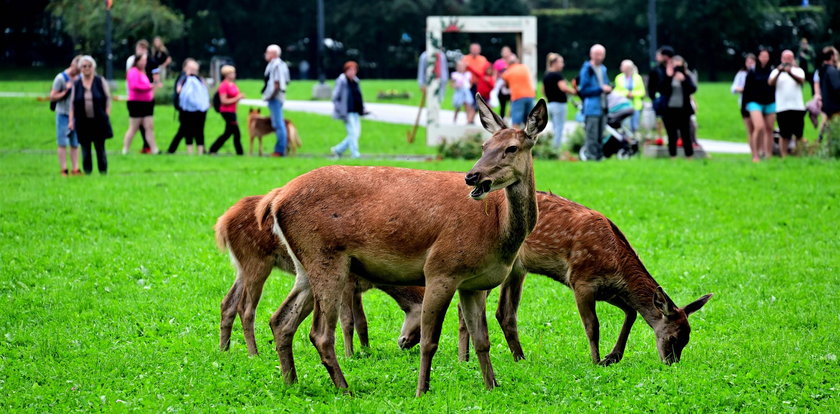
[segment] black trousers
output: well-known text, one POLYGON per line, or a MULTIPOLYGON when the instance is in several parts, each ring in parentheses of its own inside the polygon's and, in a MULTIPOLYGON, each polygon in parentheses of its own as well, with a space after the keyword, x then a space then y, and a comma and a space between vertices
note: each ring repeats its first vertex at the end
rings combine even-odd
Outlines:
POLYGON ((180 121, 179 131, 175 136, 169 147, 168 152, 172 153, 176 152, 179 145, 182 139, 186 139, 188 146, 194 141, 197 145, 204 146, 204 129, 206 118, 206 112, 197 112, 182 111, 179 117, 180 121))
POLYGON ((215 141, 212 145, 209 150, 210 153, 216 153, 225 143, 230 137, 233 137, 233 143, 237 155, 243 155, 244 153, 241 142, 241 136, 235 112, 220 112, 225 122, 225 130, 215 141))
POLYGON ((143 142, 143 149, 145 150, 149 150, 150 146, 146 138, 145 129, 143 125, 141 124, 138 129, 141 135, 143 142))
POLYGON ((503 118, 505 117, 505 113, 507 104, 510 100, 511 96, 510 94, 505 94, 499 93, 498 97, 500 105, 500 110, 499 115, 503 118))
POLYGON ((677 155, 677 139, 682 138, 683 147, 686 157, 692 156, 694 152, 692 143, 691 134, 690 110, 686 108, 667 108, 662 115, 663 122, 667 132, 668 138, 668 145, 669 153, 672 157, 677 155))
POLYGON ((85 174, 92 174, 92 159, 91 146, 95 147, 98 171, 102 174, 106 174, 108 166, 107 157, 105 149, 105 140, 99 139, 97 140, 80 140, 80 145, 82 149, 82 166, 85 174))

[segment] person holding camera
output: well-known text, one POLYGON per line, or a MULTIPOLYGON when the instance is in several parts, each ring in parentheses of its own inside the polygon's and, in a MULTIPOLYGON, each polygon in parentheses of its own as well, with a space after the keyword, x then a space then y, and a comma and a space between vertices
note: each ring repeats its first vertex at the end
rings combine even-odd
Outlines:
POLYGON ((753 126, 753 133, 750 138, 750 144, 753 162, 759 162, 762 157, 771 157, 773 145, 773 128, 775 121, 776 106, 775 101, 775 88, 769 84, 772 69, 769 52, 763 49, 759 51, 757 66, 748 72, 743 93, 743 98, 746 103, 745 108, 749 113, 753 126))
POLYGON ((792 139, 797 141, 801 139, 803 134, 805 110, 802 87, 805 81, 806 74, 804 70, 796 65, 794 54, 791 50, 784 50, 781 55, 781 64, 770 73, 769 85, 775 87, 776 115, 780 133, 780 153, 782 157, 786 156, 792 139))
POLYGON ((687 74, 685 60, 680 55, 676 55, 666 61, 664 71, 658 79, 656 89, 662 102, 660 112, 668 137, 668 145, 669 153, 672 158, 676 157, 678 139, 682 137, 682 144, 686 158, 692 157, 694 153, 691 136, 691 116, 694 112, 691 103, 691 95, 695 93, 697 89, 696 84, 692 77, 687 74))

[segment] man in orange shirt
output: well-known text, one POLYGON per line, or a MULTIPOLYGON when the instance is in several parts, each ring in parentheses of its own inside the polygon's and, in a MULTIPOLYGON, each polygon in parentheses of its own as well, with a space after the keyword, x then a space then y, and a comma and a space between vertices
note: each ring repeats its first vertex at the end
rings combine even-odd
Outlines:
MULTIPOLYGON (((477 92, 477 85, 478 81, 484 74, 486 67, 489 62, 481 53, 481 46, 477 43, 472 43, 470 46, 470 53, 462 58, 461 62, 463 62, 466 66, 468 71, 472 74, 471 87, 471 95, 475 95, 477 92)), ((474 120, 474 111, 473 116, 468 119, 468 123, 472 124, 474 120)))
POLYGON ((523 126, 526 116, 534 106, 535 92, 530 72, 527 66, 521 63, 515 54, 511 54, 508 60, 509 65, 502 75, 502 79, 506 82, 510 90, 511 98, 511 122, 513 127, 520 128, 523 126))

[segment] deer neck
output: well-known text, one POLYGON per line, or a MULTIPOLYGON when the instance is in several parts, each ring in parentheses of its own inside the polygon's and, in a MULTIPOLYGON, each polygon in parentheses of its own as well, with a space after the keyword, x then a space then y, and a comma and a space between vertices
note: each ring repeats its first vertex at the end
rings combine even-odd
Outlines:
POLYGON ((501 246, 503 255, 507 258, 516 256, 522 243, 535 227, 538 219, 538 208, 536 200, 536 193, 532 158, 529 154, 526 167, 526 172, 521 180, 512 184, 505 188, 506 204, 506 211, 501 218, 501 227, 503 231, 501 237, 501 246))
POLYGON ((627 304, 639 313, 650 326, 654 328, 654 323, 662 318, 662 314, 654 305, 654 297, 658 284, 645 269, 640 269, 633 272, 631 277, 628 277, 626 281, 627 293, 627 304))

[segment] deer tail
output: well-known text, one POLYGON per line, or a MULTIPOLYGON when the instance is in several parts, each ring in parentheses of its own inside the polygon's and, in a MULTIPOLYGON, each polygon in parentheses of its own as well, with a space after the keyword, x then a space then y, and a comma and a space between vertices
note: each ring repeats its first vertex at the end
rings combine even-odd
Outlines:
POLYGON ((228 230, 230 218, 229 215, 232 209, 230 209, 223 214, 223 215, 219 217, 214 227, 215 233, 215 239, 217 247, 223 252, 228 250, 229 248, 228 230))
POLYGON ((269 217, 275 213, 275 199, 280 195, 282 188, 277 188, 267 194, 260 200, 255 209, 255 217, 257 221, 259 230, 262 230, 267 227, 269 217))
POLYGON ((305 270, 301 262, 296 254, 292 249, 290 244, 280 225, 279 215, 283 213, 279 209, 279 202, 283 194, 283 187, 273 190, 261 199, 256 208, 255 212, 257 220, 261 229, 265 228, 268 224, 269 217, 273 217, 272 230, 286 248, 288 253, 294 264, 298 282, 295 283, 308 283, 308 278, 305 270))

